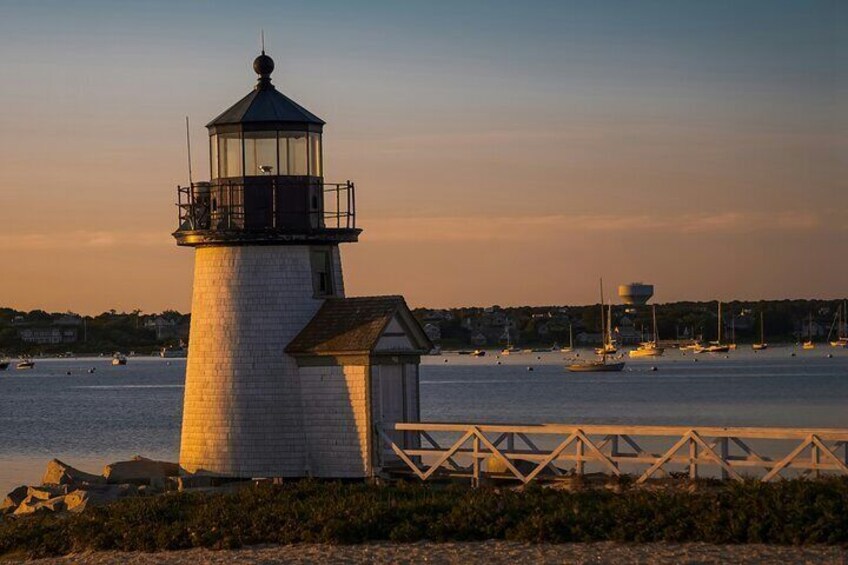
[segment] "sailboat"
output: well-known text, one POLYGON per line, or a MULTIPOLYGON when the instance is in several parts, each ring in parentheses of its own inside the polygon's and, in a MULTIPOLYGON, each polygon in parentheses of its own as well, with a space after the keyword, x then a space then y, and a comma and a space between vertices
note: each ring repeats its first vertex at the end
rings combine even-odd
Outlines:
POLYGON ((760 315, 760 342, 752 344, 752 350, 757 351, 764 350, 768 348, 768 344, 765 342, 764 333, 763 313, 761 310, 760 315))
POLYGON ((577 363, 568 365, 566 369, 570 372, 617 372, 622 370, 625 364, 624 362, 612 363, 607 363, 608 346, 612 346, 609 320, 604 325, 604 319, 603 282, 601 278, 600 284, 601 300, 601 323, 603 331, 603 347, 597 349, 600 359, 596 361, 577 363))
POLYGON ((564 347, 560 349, 560 352, 567 353, 572 352, 573 350, 573 331, 572 324, 569 324, 569 343, 568 347, 564 347))
POLYGON ((845 330, 846 306, 844 300, 843 303, 838 309, 837 314, 838 319, 837 338, 835 341, 830 341, 830 346, 835 347, 848 348, 848 335, 845 334, 845 330))
POLYGON ((658 347, 658 336, 656 318, 656 306, 652 304, 653 312, 653 333, 652 340, 641 343, 638 348, 629 352, 629 356, 632 358, 653 357, 661 356, 664 352, 664 348, 658 347))
POLYGON ((612 302, 608 306, 608 311, 606 321, 604 341, 602 347, 594 349, 598 355, 604 354, 609 355, 617 353, 617 348, 615 342, 612 338, 611 326, 612 310, 612 302))
POLYGON ((812 330, 812 312, 809 315, 809 339, 802 344, 802 348, 805 350, 811 350, 815 348, 815 345, 813 341, 812 330))
POLYGON ((511 336, 509 330, 509 322, 505 327, 505 331, 507 343, 507 347, 502 350, 501 353, 503 355, 509 355, 523 352, 520 348, 513 346, 511 342, 511 336))
POLYGON ((724 353, 730 351, 730 345, 724 344, 721 343, 721 332, 723 323, 722 314, 722 304, 719 300, 718 305, 717 340, 704 347, 695 350, 696 353, 700 352, 715 353, 724 353))

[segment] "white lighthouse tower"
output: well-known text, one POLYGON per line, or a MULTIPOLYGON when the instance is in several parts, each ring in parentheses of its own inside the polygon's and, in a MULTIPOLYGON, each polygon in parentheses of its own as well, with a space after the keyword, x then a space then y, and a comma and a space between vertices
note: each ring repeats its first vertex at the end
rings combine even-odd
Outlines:
POLYGON ((418 360, 431 345, 400 297, 345 298, 339 244, 357 241, 361 230, 356 227, 354 185, 349 181, 337 184, 324 182, 322 145, 323 121, 275 89, 270 78, 275 63, 263 52, 252 64, 259 78, 254 90, 207 125, 210 137, 211 180, 179 188, 180 224, 174 235, 179 246, 195 247, 195 267, 180 456, 183 471, 233 477, 364 477, 379 473, 380 459, 372 431, 376 423, 418 419, 418 360))

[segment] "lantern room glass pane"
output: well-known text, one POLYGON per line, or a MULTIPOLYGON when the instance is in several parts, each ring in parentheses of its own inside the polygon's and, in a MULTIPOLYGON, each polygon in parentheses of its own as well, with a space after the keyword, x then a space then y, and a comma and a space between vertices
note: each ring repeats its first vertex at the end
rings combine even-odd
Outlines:
POLYGON ((303 176, 308 175, 308 142, 306 133, 287 133, 288 143, 288 166, 289 170, 288 174, 294 176, 303 176))
POLYGON ((215 179, 219 177, 218 158, 218 136, 213 134, 210 138, 210 168, 211 172, 210 177, 211 179, 215 179))
POLYGON ((241 134, 238 133, 218 134, 219 170, 219 176, 224 178, 242 176, 242 151, 241 134))
POLYGON ((278 139, 278 165, 279 169, 277 175, 289 175, 288 158, 288 138, 281 132, 278 139))
POLYGON ((245 176, 275 175, 279 174, 277 164, 277 139, 276 132, 245 132, 244 139, 245 176))
POLYGON ((319 177, 323 176, 322 157, 321 135, 317 133, 309 133, 309 175, 319 177))

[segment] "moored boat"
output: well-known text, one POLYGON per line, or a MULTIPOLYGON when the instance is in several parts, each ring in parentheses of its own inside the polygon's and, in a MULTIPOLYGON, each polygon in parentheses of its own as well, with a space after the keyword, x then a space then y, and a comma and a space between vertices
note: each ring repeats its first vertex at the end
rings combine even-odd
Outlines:
POLYGON ((760 315, 760 342, 752 344, 752 349, 755 351, 759 351, 767 349, 769 345, 765 342, 764 335, 764 331, 763 314, 761 310, 760 315))
POLYGON ((115 353, 112 358, 111 363, 114 366, 122 366, 127 364, 127 357, 120 353, 115 353))
POLYGON ((18 370, 29 370, 34 368, 35 364, 31 359, 24 359, 17 363, 16 368, 18 370))
POLYGON ((656 320, 656 306, 653 305, 652 313, 653 323, 653 331, 652 340, 641 343, 639 347, 636 349, 629 351, 629 357, 634 358, 655 357, 662 356, 664 352, 664 348, 662 348, 657 345, 659 341, 656 320))
MULTIPOLYGON (((601 278, 600 286, 601 302, 601 324, 603 332, 603 346, 597 350, 599 355, 599 359, 595 361, 590 361, 570 364, 566 366, 567 372, 618 372, 623 370, 625 363, 621 362, 608 363, 607 358, 608 352, 611 347, 615 351, 611 338, 611 325, 608 318, 605 325, 605 315, 603 295, 603 282, 601 278)), ((611 317, 611 307, 609 313, 611 317)))

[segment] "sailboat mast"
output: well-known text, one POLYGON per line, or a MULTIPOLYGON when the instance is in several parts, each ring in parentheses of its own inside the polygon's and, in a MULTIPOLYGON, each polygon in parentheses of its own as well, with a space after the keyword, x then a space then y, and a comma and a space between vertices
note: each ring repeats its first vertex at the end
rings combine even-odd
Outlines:
POLYGON ((717 335, 717 343, 720 344, 721 342, 721 337, 722 315, 722 305, 721 301, 718 301, 718 312, 717 335))
POLYGON ((764 336, 764 327, 763 316, 763 312, 761 311, 760 321, 761 337, 760 343, 763 344, 765 343, 764 336))
POLYGON ((658 342, 657 321, 656 320, 656 306, 652 304, 653 314, 653 340, 656 345, 658 342))
POLYGON ((601 318, 602 340, 602 344, 605 351, 606 348, 606 331, 605 312, 604 305, 603 280, 601 277, 600 282, 600 300, 601 318))

